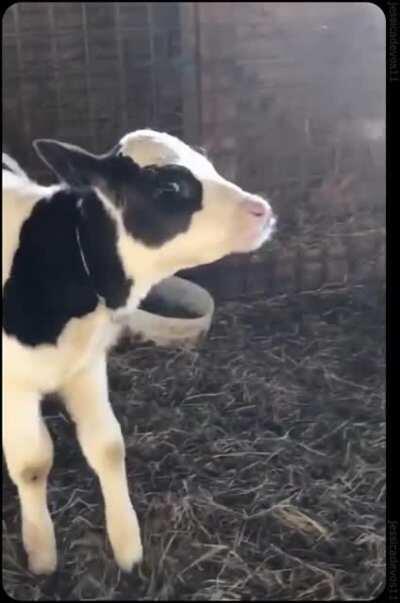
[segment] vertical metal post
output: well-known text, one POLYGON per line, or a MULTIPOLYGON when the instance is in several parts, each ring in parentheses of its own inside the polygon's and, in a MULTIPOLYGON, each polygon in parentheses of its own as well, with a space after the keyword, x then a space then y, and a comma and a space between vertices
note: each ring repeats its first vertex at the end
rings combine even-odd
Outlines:
POLYGON ((201 128, 202 119, 201 78, 201 60, 200 51, 198 3, 194 2, 180 2, 179 4, 181 37, 182 41, 182 93, 183 115, 183 130, 185 139, 189 144, 200 145, 202 135, 201 128))
POLYGON ((82 20, 82 28, 84 44, 85 62, 85 74, 88 105, 88 113, 89 125, 92 147, 91 151, 97 151, 97 138, 94 126, 94 116, 92 96, 93 92, 90 69, 90 56, 88 34, 87 24, 86 3, 82 2, 81 4, 82 20))
POLYGON ((121 116, 120 125, 121 123, 121 135, 125 133, 128 129, 127 93, 126 80, 126 70, 123 52, 120 11, 120 2, 114 2, 115 34, 118 58, 119 82, 120 98, 121 102, 120 106, 121 116))
POLYGON ((51 31, 51 47, 53 70, 56 89, 57 117, 57 126, 58 134, 63 121, 63 117, 61 93, 60 67, 58 57, 57 46, 56 26, 54 12, 54 3, 50 2, 47 5, 48 14, 51 31))
POLYGON ((23 55, 22 46, 22 38, 20 24, 18 3, 15 3, 12 7, 14 18, 18 67, 18 75, 20 92, 22 120, 22 125, 24 132, 26 145, 30 148, 32 140, 32 136, 29 110, 26 101, 26 97, 24 91, 23 55))
POLYGON ((153 3, 146 3, 147 13, 147 20, 149 41, 150 51, 150 66, 152 82, 152 111, 151 126, 156 128, 158 125, 158 102, 157 79, 156 68, 157 70, 157 64, 155 55, 154 40, 154 28, 153 7, 153 3))

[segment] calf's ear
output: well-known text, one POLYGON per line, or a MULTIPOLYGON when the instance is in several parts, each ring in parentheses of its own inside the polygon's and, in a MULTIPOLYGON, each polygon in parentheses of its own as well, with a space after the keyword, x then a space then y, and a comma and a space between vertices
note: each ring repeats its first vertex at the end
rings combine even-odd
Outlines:
POLYGON ((48 139, 38 139, 33 142, 34 149, 38 155, 44 162, 56 175, 59 179, 71 186, 87 186, 92 184, 102 176, 101 170, 102 158, 91 153, 77 146, 70 144, 48 139))
POLYGON ((206 157, 208 156, 208 153, 205 147, 200 146, 196 145, 192 148, 196 151, 206 157))

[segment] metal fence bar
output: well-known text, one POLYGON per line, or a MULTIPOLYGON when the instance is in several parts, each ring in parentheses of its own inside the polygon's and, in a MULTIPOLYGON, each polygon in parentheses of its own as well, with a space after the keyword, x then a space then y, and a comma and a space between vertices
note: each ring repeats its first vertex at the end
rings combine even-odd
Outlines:
POLYGON ((22 40, 20 25, 20 19, 18 3, 15 3, 12 7, 14 18, 16 37, 17 58, 18 64, 18 77, 20 93, 21 110, 22 114, 21 124, 24 132, 26 146, 31 144, 32 135, 29 109, 26 102, 26 97, 24 93, 23 55, 22 40))
POLYGON ((183 129, 185 140, 190 144, 201 145, 201 65, 199 51, 199 40, 197 3, 191 2, 184 2, 179 5, 182 48, 182 91, 183 113, 183 129))
POLYGON ((97 150, 97 138, 94 126, 93 95, 93 88, 91 78, 90 52, 88 35, 87 18, 86 3, 82 2, 81 4, 82 22, 82 30, 84 43, 85 63, 85 76, 87 93, 88 105, 89 127, 92 150, 93 151, 97 150))
POLYGON ((57 126, 59 129, 63 121, 63 115, 61 93, 60 67, 58 58, 56 30, 54 10, 54 3, 50 2, 47 5, 48 14, 51 31, 51 49, 53 69, 53 74, 56 86, 56 100, 57 108, 56 106, 57 118, 57 126))
POLYGON ((146 3, 147 12, 147 16, 148 32, 150 51, 151 78, 152 82, 152 110, 151 125, 156 128, 158 120, 157 117, 158 113, 157 112, 158 99, 157 80, 155 71, 156 67, 156 60, 154 44, 154 31, 153 8, 152 3, 146 3))
POLYGON ((123 51, 121 34, 122 30, 121 26, 120 3, 118 2, 114 2, 115 26, 114 31, 116 39, 118 58, 119 87, 121 103, 120 107, 121 113, 121 119, 120 121, 122 130, 121 134, 128 129, 127 99, 127 86, 125 72, 126 74, 126 69, 123 51))

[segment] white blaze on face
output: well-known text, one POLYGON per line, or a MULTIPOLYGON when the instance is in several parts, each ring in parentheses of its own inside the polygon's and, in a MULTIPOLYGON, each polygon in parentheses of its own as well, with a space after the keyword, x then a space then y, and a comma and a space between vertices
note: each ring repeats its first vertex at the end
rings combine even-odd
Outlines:
POLYGON ((246 192, 220 175, 209 160, 174 136, 151 130, 140 130, 126 135, 120 142, 121 153, 129 156, 141 166, 176 164, 186 166, 201 183, 203 190, 202 209, 194 213, 188 231, 178 235, 155 250, 158 255, 158 262, 174 271, 216 261, 226 255, 237 252, 247 252, 255 250, 271 236, 275 225, 275 219, 268 203, 260 197, 246 192))

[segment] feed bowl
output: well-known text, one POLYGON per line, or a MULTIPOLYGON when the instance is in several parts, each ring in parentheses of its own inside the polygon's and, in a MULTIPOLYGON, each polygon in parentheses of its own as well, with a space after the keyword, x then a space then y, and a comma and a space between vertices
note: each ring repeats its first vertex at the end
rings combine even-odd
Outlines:
POLYGON ((207 333, 210 327, 214 312, 214 301, 210 293, 200 286, 185 279, 174 276, 162 281, 152 288, 148 295, 134 312, 128 323, 128 328, 132 335, 146 341, 151 341, 160 346, 179 346, 194 347, 207 333))

